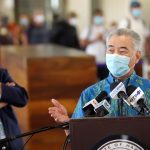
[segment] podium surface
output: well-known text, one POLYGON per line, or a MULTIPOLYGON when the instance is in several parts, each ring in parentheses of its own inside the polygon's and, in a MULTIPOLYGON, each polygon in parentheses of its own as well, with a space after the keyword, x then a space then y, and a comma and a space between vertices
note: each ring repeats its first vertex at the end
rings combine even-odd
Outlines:
MULTIPOLYGON (((127 144, 125 145, 129 148, 125 147, 123 149, 130 150, 131 146, 132 146, 133 149, 140 150, 142 149, 135 148, 134 145, 136 145, 141 144, 144 148, 143 150, 150 148, 150 117, 125 117, 121 118, 92 118, 78 119, 74 119, 70 121, 70 130, 71 146, 71 150, 91 150, 95 147, 99 148, 97 147, 104 145, 107 147, 99 150, 107 150, 107 149, 111 150, 112 146, 112 150, 116 148, 117 150, 117 144, 112 145, 114 143, 110 140, 114 140, 113 137, 116 139, 117 136, 124 136, 124 140, 125 138, 127 141, 127 137, 134 139, 133 145, 129 141, 128 146, 127 144), (112 143, 108 146, 110 147, 106 146, 109 142, 112 143)), ((118 149, 121 150, 121 149, 122 148, 118 149)), ((123 142, 122 145, 123 147, 123 142)))

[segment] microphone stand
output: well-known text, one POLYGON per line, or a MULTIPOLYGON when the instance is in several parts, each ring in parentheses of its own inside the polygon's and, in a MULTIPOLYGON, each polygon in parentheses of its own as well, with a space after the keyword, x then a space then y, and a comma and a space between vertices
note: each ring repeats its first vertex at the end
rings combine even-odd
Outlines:
POLYGON ((119 99, 118 102, 118 108, 119 114, 118 115, 122 117, 123 115, 123 101, 124 103, 123 99, 119 99))
POLYGON ((9 144, 8 143, 19 138, 20 138, 31 135, 42 132, 49 130, 58 128, 65 129, 69 127, 69 123, 67 122, 53 126, 49 126, 40 128, 32 131, 21 134, 15 136, 7 137, 3 139, 0 140, 0 146, 2 150, 4 149, 5 150, 7 149, 7 146, 5 146, 9 144))

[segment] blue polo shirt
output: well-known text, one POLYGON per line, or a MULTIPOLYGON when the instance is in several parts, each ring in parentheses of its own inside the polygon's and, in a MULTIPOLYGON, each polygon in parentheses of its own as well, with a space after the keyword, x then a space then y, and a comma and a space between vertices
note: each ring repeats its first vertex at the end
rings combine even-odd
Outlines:
MULTIPOLYGON (((73 119, 77 118, 81 118, 84 117, 84 113, 82 109, 85 104, 86 103, 91 100, 95 98, 101 91, 105 91, 108 93, 110 93, 110 85, 116 80, 110 73, 109 76, 105 79, 100 81, 84 90, 81 94, 81 95, 76 107, 72 116, 73 119)), ((130 85, 133 85, 137 87, 140 87, 143 91, 145 95, 147 105, 150 107, 150 80, 145 79, 139 76, 134 72, 133 72, 130 77, 123 81, 123 82, 126 87, 130 85)), ((128 106, 125 102, 123 105, 123 116, 138 116, 139 114, 137 111, 130 106, 128 106)), ((108 116, 109 117, 115 117, 119 116, 118 110, 119 112, 118 104, 118 100, 112 99, 111 100, 111 110, 108 116)))

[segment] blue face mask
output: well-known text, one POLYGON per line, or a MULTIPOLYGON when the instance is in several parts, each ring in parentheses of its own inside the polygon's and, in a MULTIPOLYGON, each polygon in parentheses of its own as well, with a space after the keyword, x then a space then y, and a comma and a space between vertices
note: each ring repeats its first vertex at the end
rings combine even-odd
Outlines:
POLYGON ((127 74, 130 70, 129 66, 128 66, 130 61, 130 57, 120 55, 116 54, 106 54, 106 63, 107 67, 111 74, 115 77, 121 77, 127 74))
POLYGON ((99 16, 95 16, 93 19, 95 25, 99 25, 103 24, 104 21, 103 17, 99 16))
POLYGON ((142 13, 143 12, 139 9, 132 9, 132 11, 131 12, 134 17, 140 17, 142 13))
POLYGON ((19 21, 20 25, 27 26, 29 25, 29 20, 25 18, 21 18, 19 21))

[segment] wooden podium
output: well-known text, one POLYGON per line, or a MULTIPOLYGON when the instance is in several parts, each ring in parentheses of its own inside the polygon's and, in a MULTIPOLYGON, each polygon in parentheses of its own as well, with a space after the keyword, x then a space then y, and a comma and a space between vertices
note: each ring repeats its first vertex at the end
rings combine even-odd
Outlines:
POLYGON ((115 150, 113 149, 121 150, 125 150, 123 149, 130 150, 149 150, 150 148, 150 117, 124 117, 122 118, 92 118, 78 119, 74 119, 70 121, 70 130, 71 146, 71 150, 95 150, 99 148, 101 148, 98 150, 115 150), (122 140, 119 139, 122 138, 122 140))

